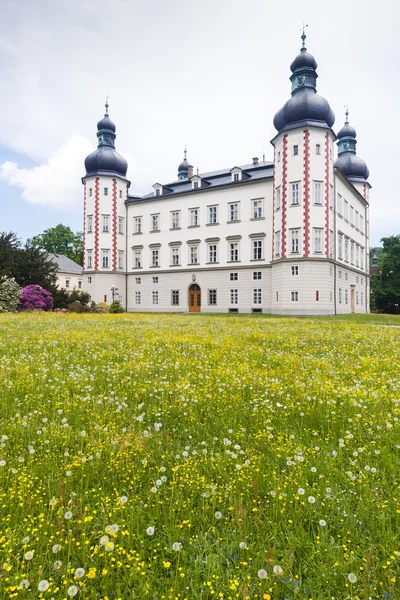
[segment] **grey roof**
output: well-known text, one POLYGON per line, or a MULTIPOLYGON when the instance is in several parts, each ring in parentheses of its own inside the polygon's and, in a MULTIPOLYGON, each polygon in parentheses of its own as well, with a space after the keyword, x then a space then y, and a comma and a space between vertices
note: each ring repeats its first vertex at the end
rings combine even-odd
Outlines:
MULTIPOLYGON (((236 186, 253 181, 264 179, 268 179, 273 177, 273 163, 269 161, 260 161, 257 165, 249 164, 240 166, 243 172, 241 181, 237 182, 232 182, 231 167, 217 171, 207 172, 199 174, 202 180, 202 187, 198 189, 193 190, 191 180, 186 178, 163 185, 163 195, 157 197, 158 200, 163 198, 191 192, 196 193, 229 185, 236 186)), ((154 193, 150 193, 142 197, 130 195, 127 202, 134 202, 155 199, 154 193)))
POLYGON ((57 272, 61 273, 72 274, 76 274, 81 275, 83 270, 81 266, 68 257, 67 256, 53 253, 47 253, 50 259, 57 264, 57 272))

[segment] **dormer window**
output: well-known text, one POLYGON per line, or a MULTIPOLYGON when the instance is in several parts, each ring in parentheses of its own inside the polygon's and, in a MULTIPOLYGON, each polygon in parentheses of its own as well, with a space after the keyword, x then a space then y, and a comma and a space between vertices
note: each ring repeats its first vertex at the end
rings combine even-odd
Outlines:
POLYGON ((155 190, 155 192, 156 196, 160 196, 160 189, 159 188, 155 190))
POLYGON ((195 174, 192 178, 192 189, 195 190, 199 189, 201 186, 201 180, 200 176, 196 175, 195 174))
POLYGON ((233 178, 234 182, 240 181, 239 180, 239 173, 234 173, 233 178))
POLYGON ((199 182, 198 181, 194 181, 193 184, 193 189, 198 189, 199 185, 199 182))
POLYGON ((242 180, 242 169, 238 167, 234 167, 231 171, 232 178, 232 182, 238 182, 242 180))
POLYGON ((161 184, 157 183, 153 184, 154 196, 158 196, 157 197, 162 195, 163 187, 161 184))

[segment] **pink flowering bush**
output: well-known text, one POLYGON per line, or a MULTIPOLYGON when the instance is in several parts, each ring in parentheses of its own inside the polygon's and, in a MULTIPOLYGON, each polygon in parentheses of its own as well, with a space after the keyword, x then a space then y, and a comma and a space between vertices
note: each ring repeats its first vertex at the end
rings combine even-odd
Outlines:
POLYGON ((53 298, 50 292, 49 292, 38 285, 29 285, 23 288, 19 304, 19 311, 29 310, 38 311, 36 310, 51 311, 53 308, 53 298))

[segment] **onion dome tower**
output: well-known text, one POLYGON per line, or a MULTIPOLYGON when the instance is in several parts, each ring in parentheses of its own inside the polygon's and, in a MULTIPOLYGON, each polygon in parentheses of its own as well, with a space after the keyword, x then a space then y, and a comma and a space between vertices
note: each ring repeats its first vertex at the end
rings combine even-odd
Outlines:
POLYGON ((125 178, 128 166, 127 162, 122 156, 117 153, 115 149, 116 127, 114 123, 110 118, 108 114, 108 101, 105 105, 106 111, 104 116, 97 124, 97 128, 98 148, 86 158, 85 162, 86 176, 98 174, 116 175, 125 178))
POLYGON ((349 123, 348 117, 350 112, 346 109, 346 117, 345 124, 337 134, 338 156, 334 166, 351 182, 358 182, 365 183, 369 176, 369 170, 365 162, 356 155, 356 146, 357 142, 356 137, 356 131, 349 123))
POLYGON ((188 178, 189 169, 190 167, 194 167, 188 162, 187 157, 187 153, 186 146, 184 152, 184 157, 183 161, 179 164, 178 169, 178 179, 183 179, 188 178))
POLYGON ((305 44, 306 36, 303 29, 302 40, 302 47, 300 53, 295 59, 290 66, 292 73, 290 79, 292 83, 292 96, 280 110, 275 114, 274 121, 274 125, 279 133, 285 131, 299 127, 308 126, 331 128, 335 120, 335 116, 327 100, 316 94, 317 63, 314 57, 308 53, 305 44))

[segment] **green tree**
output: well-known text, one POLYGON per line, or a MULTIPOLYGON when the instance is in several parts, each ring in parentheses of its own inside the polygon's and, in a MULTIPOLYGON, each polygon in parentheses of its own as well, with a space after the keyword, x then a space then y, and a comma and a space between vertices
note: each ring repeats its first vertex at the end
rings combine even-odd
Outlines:
POLYGON ((32 245, 52 253, 65 255, 82 266, 83 263, 83 236, 82 232, 74 233, 71 228, 62 224, 59 224, 55 227, 47 229, 41 234, 34 236, 31 241, 32 245))
POLYGON ((372 293, 377 309, 395 313, 400 311, 400 235, 398 235, 382 238, 383 248, 383 256, 380 271, 372 277, 371 285, 372 293))

